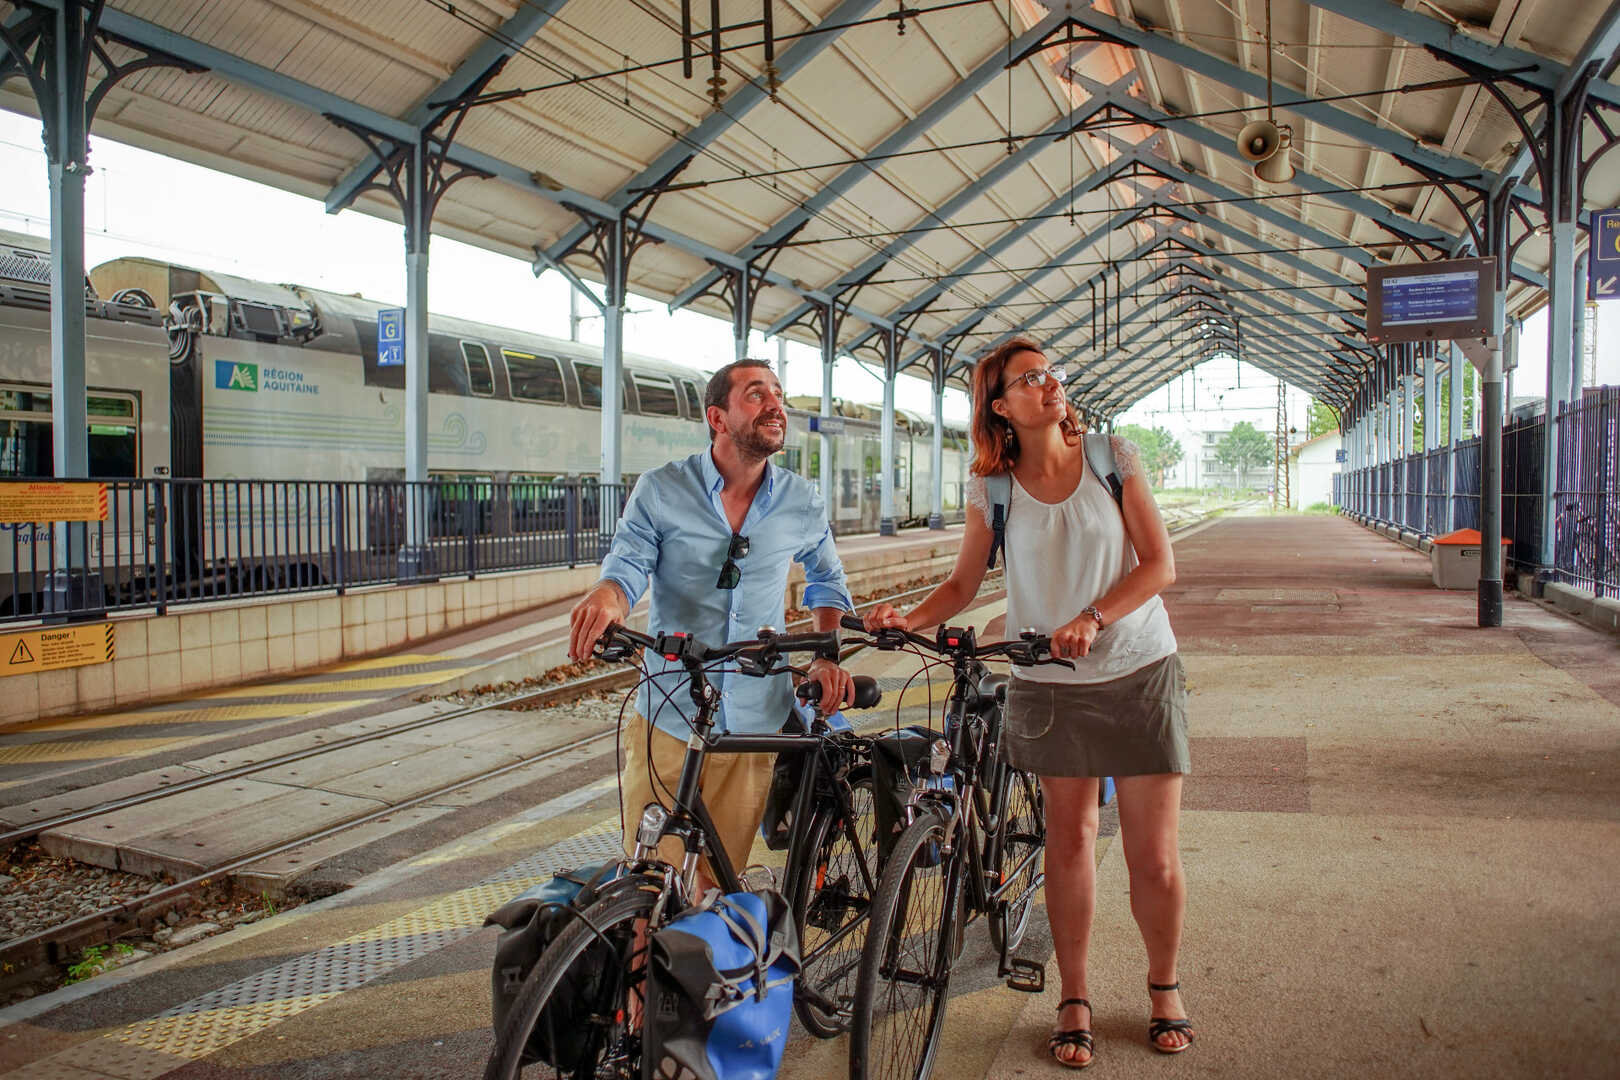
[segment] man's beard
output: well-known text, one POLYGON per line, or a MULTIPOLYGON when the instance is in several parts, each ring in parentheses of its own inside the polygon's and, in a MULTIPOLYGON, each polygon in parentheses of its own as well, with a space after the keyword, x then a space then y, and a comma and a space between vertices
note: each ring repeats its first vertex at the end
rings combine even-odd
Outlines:
POLYGON ((785 443, 785 421, 779 435, 765 432, 758 423, 746 431, 733 434, 732 439, 740 454, 752 460, 765 460, 781 450, 785 443))

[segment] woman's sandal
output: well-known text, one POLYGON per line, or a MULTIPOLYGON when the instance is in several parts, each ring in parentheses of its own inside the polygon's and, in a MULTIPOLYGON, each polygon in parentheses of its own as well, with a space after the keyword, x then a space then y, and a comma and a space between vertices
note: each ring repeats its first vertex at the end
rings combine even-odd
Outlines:
MULTIPOLYGON (((1166 1054, 1176 1054, 1188 1049, 1196 1038, 1190 1019, 1180 1018, 1150 1017, 1148 1036, 1150 1044, 1156 1051, 1166 1054), (1187 1042, 1169 1047, 1158 1042, 1160 1036, 1172 1032, 1178 1032, 1186 1036, 1187 1042)), ((1179 981, 1171 984, 1149 984, 1150 991, 1166 992, 1179 990, 1179 981)))
MULTIPOLYGON (((1047 1042, 1048 1051, 1056 1062, 1066 1067, 1079 1070, 1088 1067, 1095 1059, 1094 1041, 1091 1031, 1085 1028, 1055 1031, 1051 1034, 1047 1042), (1060 1055, 1059 1049, 1066 1046, 1084 1049, 1088 1056, 1083 1062, 1060 1055)), ((1089 1001, 1083 998, 1064 999, 1058 1007, 1059 1014, 1065 1008, 1072 1005, 1085 1006, 1090 1012, 1091 1008, 1089 1001)))

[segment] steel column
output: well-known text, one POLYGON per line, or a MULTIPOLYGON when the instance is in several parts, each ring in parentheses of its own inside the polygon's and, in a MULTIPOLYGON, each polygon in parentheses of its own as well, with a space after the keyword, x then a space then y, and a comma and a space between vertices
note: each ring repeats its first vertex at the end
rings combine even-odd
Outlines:
POLYGON ((625 283, 627 274, 624 218, 621 214, 610 223, 611 239, 604 285, 604 330, 601 417, 601 481, 603 485, 618 485, 622 479, 623 357, 623 323, 626 302, 625 283))
MULTIPOLYGON (((838 321, 833 310, 833 304, 828 304, 821 320, 821 331, 822 386, 819 415, 824 419, 832 416, 833 376, 836 352, 836 336, 838 321)), ((819 480, 829 519, 835 519, 834 509, 835 501, 833 463, 833 444, 824 432, 819 435, 820 455, 819 480)))
POLYGON ((1456 457, 1458 444, 1463 440, 1462 424, 1466 366, 1467 362, 1463 357, 1460 349, 1454 344, 1449 344, 1448 374, 1450 382, 1448 425, 1448 463, 1446 473, 1446 496, 1447 514, 1446 527, 1448 531, 1456 528, 1455 496, 1456 492, 1456 457))
POLYGON ((940 530, 944 528, 943 515, 943 410, 944 370, 945 360, 943 354, 936 352, 931 379, 933 392, 933 427, 931 445, 932 468, 931 479, 931 511, 928 523, 930 530, 940 530))
POLYGON ((894 489, 894 471, 895 385, 899 338, 893 330, 884 330, 884 383, 882 397, 881 461, 880 506, 880 534, 886 536, 894 535, 896 531, 894 489))

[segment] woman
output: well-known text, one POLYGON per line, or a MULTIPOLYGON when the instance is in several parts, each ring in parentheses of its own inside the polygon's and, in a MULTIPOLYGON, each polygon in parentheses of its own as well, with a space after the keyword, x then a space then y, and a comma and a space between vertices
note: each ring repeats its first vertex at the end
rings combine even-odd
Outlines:
POLYGON ((1086 959, 1094 910, 1100 776, 1114 777, 1133 913, 1146 945, 1150 1002, 1149 1042, 1160 1053, 1180 1053, 1195 1039, 1179 997, 1177 963, 1186 894, 1177 843, 1182 776, 1188 772, 1184 674, 1160 594, 1175 578, 1170 540, 1130 442, 1111 440, 1123 489, 1118 500, 1087 464, 1080 428, 1055 371, 1035 343, 1019 337, 981 359, 974 374, 972 433, 975 449, 964 540, 952 575, 906 616, 883 604, 866 616, 867 627, 933 627, 961 611, 978 594, 992 543, 983 477, 1009 471, 1014 477, 1004 527, 1008 630, 1032 628, 1051 636, 1055 656, 1074 660, 1075 671, 1056 665, 1014 670, 1006 712, 1007 753, 1013 765, 1040 776, 1047 814, 1046 883, 1048 911, 1062 982, 1062 1005, 1047 1051, 1062 1065, 1083 1069, 1094 1059, 1086 959))

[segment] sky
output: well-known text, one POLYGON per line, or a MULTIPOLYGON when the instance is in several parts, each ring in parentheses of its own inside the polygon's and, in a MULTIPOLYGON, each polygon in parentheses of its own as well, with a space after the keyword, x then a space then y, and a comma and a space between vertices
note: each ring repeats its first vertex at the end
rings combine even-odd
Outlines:
MULTIPOLYGON (((86 258, 88 267, 125 255, 139 255, 271 282, 294 283, 402 305, 405 291, 402 227, 352 210, 329 216, 319 201, 93 136, 86 196, 86 258)), ((437 313, 565 338, 569 336, 569 287, 551 270, 535 278, 527 262, 436 236, 431 246, 429 307, 437 313)), ((1275 427, 1276 379, 1232 357, 1216 357, 1141 400, 1118 418, 1120 422, 1165 427, 1178 435, 1229 428, 1243 419, 1266 431, 1275 427)), ((687 310, 670 313, 663 302, 631 294, 626 321, 626 349, 712 371, 733 356, 730 322, 687 310)), ((0 110, 0 229, 46 236, 49 232, 49 202, 38 120, 0 110)), ((1513 390, 1515 398, 1545 393, 1546 312, 1545 308, 1526 323, 1513 390)), ((1620 383, 1620 306, 1619 302, 1599 306, 1598 383, 1620 383)), ((834 370, 834 395, 875 404, 881 400, 881 378, 871 368, 841 357, 834 370)), ((788 394, 820 395, 820 353, 807 345, 788 343, 788 394)), ((932 410, 927 382, 902 376, 896 384, 896 405, 926 414, 932 410)), ((1289 425, 1304 430, 1308 395, 1291 386, 1287 395, 1289 425)), ((969 406, 962 391, 946 390, 946 418, 965 422, 969 406)), ((601 344, 601 318, 589 317, 580 324, 580 340, 601 344)), ((778 346, 755 331, 750 353, 775 360, 778 346)), ((580 301, 581 314, 594 314, 588 302, 580 301)))

